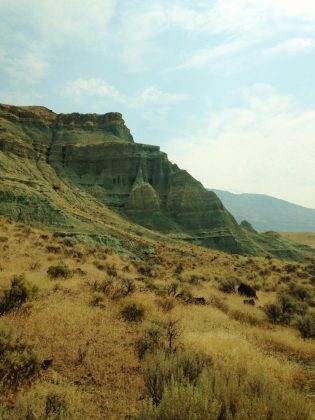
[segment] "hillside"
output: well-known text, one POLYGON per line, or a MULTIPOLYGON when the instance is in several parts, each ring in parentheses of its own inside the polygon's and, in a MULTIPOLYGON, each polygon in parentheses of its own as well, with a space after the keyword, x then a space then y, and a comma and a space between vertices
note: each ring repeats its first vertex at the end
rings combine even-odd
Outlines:
POLYGON ((310 247, 315 248, 315 233, 295 232, 297 233, 291 232, 282 232, 281 235, 282 237, 293 241, 310 247))
POLYGON ((233 215, 238 222, 246 220, 258 231, 263 232, 272 230, 279 232, 315 232, 315 210, 301 206, 279 199, 267 195, 257 194, 236 194, 221 190, 211 189, 220 199, 224 205, 233 215))
POLYGON ((139 239, 150 253, 143 257, 139 246, 138 260, 117 254, 109 247, 85 244, 72 237, 30 228, 0 217, 0 417, 5 420, 46 418, 63 419, 153 419, 192 418, 210 420, 235 418, 250 419, 312 420, 314 413, 314 341, 302 339, 294 320, 314 316, 314 264, 290 264, 271 259, 233 256, 175 241, 167 244, 139 239), (255 306, 243 304, 244 297, 235 292, 240 281, 258 290, 255 306), (269 310, 271 302, 280 312, 277 318, 269 310))
POLYGON ((207 191, 198 181, 169 161, 165 153, 160 151, 159 147, 135 143, 120 113, 96 114, 57 114, 43 107, 18 107, 0 104, 0 213, 16 221, 69 233, 88 242, 93 241, 110 245, 115 249, 131 255, 141 236, 154 239, 161 236, 157 231, 171 239, 182 239, 191 243, 240 254, 267 255, 298 260, 314 255, 314 250, 274 235, 259 235, 245 225, 239 225, 214 193, 207 191), (129 232, 130 238, 126 241, 125 232, 129 232))

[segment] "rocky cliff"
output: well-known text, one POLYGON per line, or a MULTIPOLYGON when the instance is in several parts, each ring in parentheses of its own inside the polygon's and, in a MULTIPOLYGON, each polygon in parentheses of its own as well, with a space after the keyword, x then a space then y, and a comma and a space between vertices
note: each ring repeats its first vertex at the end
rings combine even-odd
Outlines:
POLYGON ((104 223, 125 229, 135 229, 133 225, 126 224, 126 220, 173 237, 231 252, 248 253, 259 255, 270 254, 296 257, 299 252, 279 240, 264 238, 238 224, 213 192, 207 191, 198 181, 169 161, 166 154, 160 151, 159 147, 135 143, 120 113, 108 113, 104 115, 88 114, 57 114, 43 107, 18 107, 0 104, 0 213, 22 222, 46 225, 56 228, 94 235, 104 231, 104 223))

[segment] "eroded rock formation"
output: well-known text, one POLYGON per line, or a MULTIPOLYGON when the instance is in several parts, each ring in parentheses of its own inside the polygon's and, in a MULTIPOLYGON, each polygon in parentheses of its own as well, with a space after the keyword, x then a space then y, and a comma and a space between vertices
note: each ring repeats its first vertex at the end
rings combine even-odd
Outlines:
MULTIPOLYGON (((57 114, 43 107, 18 107, 0 104, 0 213, 24 222, 82 229, 82 222, 86 228, 88 221, 77 216, 75 208, 89 212, 89 208, 100 206, 113 211, 135 223, 157 231, 204 245, 232 252, 266 254, 266 246, 254 240, 257 234, 239 226, 214 193, 208 191, 188 173, 169 161, 166 155, 156 146, 135 143, 120 113, 97 114, 57 114)), ((90 231, 97 230, 97 220, 93 219, 90 231)))

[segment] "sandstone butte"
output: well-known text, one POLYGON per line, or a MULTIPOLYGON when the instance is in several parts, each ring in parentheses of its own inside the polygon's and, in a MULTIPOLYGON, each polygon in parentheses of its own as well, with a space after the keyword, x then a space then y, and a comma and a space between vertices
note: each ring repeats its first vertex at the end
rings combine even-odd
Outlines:
POLYGON ((186 171, 171 163, 159 147, 135 142, 120 113, 113 112, 102 115, 92 114, 57 114, 42 106, 24 106, 0 105, 0 213, 16 221, 78 236, 85 240, 97 241, 133 253, 137 237, 156 239, 181 239, 192 243, 233 253, 257 255, 303 260, 305 256, 315 254, 310 248, 282 239, 274 232, 257 234, 248 223, 238 224, 214 193, 207 190, 186 171))

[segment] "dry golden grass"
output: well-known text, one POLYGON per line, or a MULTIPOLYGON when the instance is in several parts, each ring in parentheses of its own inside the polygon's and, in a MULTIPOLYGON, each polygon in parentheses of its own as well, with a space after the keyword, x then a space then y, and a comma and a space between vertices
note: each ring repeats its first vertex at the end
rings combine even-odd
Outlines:
POLYGON ((299 232, 283 232, 285 233, 281 233, 281 236, 288 239, 295 241, 295 242, 315 248, 315 233, 299 232))
POLYGON ((23 388, 10 396, 15 407, 10 413, 11 418, 19 418, 20 406, 28 404, 29 392, 48 389, 58 386, 69 391, 69 399, 75 393, 81 399, 85 419, 96 418, 120 419, 137 416, 143 391, 143 381, 140 371, 140 362, 135 353, 135 342, 141 335, 146 324, 151 321, 167 322, 171 319, 177 321, 181 333, 176 342, 176 346, 183 346, 188 349, 201 351, 211 356, 217 366, 231 366, 259 374, 266 374, 290 388, 301 390, 300 397, 313 401, 315 392, 314 379, 315 346, 313 341, 303 341, 296 330, 290 327, 274 326, 269 323, 260 306, 276 300, 276 293, 286 288, 289 280, 285 277, 290 275, 290 281, 314 287, 305 276, 299 276, 304 269, 303 264, 294 264, 298 268, 293 272, 287 273, 286 262, 230 255, 174 242, 169 247, 156 243, 156 255, 161 261, 152 266, 152 272, 144 273, 140 265, 148 262, 135 262, 115 254, 110 250, 85 245, 72 239, 55 238, 50 234, 15 224, 0 217, 0 294, 9 287, 12 276, 23 274, 28 281, 39 288, 39 297, 26 306, 3 315, 2 320, 14 328, 22 339, 30 339, 34 341, 43 359, 53 359, 52 367, 42 372, 31 388, 23 388), (259 299, 254 307, 243 304, 243 297, 233 294, 224 294, 217 289, 221 281, 231 276, 257 287, 259 299), (110 278, 117 287, 121 279, 133 279, 136 290, 126 297, 110 292, 96 292, 103 281, 110 278), (205 297, 207 305, 195 305, 182 303, 172 295, 167 286, 175 280, 178 284, 178 292, 187 288, 194 297, 205 297), (131 303, 144 307, 144 321, 136 323, 122 321, 121 311, 124 306, 131 303), (47 274, 48 267, 62 264, 74 271, 70 278, 51 279, 47 274), (100 293, 100 303, 95 299, 95 293, 100 293), (163 306, 166 300, 172 303, 163 306))

